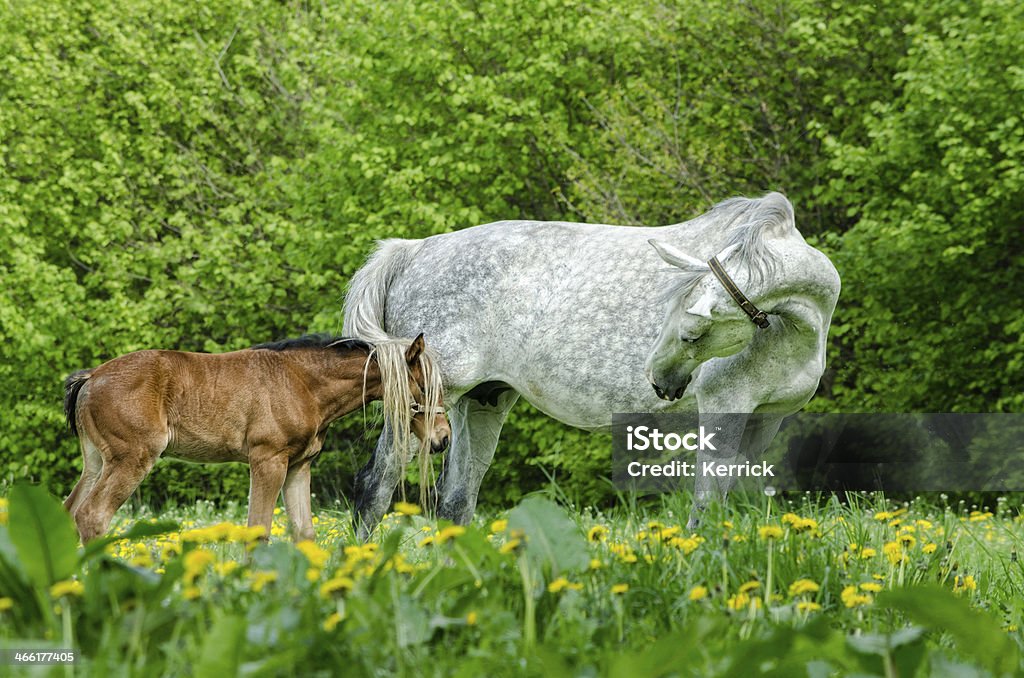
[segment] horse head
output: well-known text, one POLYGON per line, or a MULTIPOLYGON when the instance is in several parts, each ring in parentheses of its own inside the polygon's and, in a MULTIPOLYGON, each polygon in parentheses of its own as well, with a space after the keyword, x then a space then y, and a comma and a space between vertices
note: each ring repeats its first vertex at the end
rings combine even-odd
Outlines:
MULTIPOLYGON (((701 364, 711 359, 731 356, 743 350, 758 331, 758 327, 730 294, 727 289, 711 272, 709 264, 686 254, 667 243, 651 240, 651 244, 663 260, 679 269, 683 274, 664 296, 667 305, 665 317, 658 337, 646 360, 646 375, 660 398, 671 401, 680 398, 691 381, 694 370, 701 364)), ((766 286, 745 268, 729 276, 755 306, 766 286)), ((734 243, 717 254, 716 259, 726 268, 731 268, 730 259, 740 247, 734 243)))
POLYGON ((823 345, 839 292, 839 276, 826 256, 806 243, 792 226, 790 231, 771 234, 772 244, 767 243, 767 228, 744 239, 735 240, 707 262, 695 258, 666 243, 655 240, 649 241, 662 259, 680 270, 679 278, 663 297, 667 306, 660 333, 646 360, 646 375, 659 397, 672 401, 683 395, 697 367, 708 360, 733 356, 747 348, 759 332, 792 337, 794 342, 813 346, 823 359, 823 345))

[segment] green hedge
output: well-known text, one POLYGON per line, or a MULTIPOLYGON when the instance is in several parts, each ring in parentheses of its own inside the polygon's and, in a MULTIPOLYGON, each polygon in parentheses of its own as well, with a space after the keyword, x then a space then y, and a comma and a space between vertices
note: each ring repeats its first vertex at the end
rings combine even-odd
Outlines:
MULTIPOLYGON (((1021 409, 1022 358, 1021 262, 1023 45, 1009 37, 1024 30, 1019 4, 989 0, 962 7, 957 3, 753 3, 571 2, 380 3, 362 0, 331 6, 266 2, 161 4, 132 0, 34 3, 10 0, 0 32, 0 483, 31 477, 69 490, 81 466, 76 443, 62 426, 61 381, 70 372, 146 346, 220 352, 311 330, 338 331, 344 285, 380 237, 422 237, 503 217, 658 223, 687 219, 727 195, 781 188, 793 198, 804 233, 832 253, 845 281, 833 335, 833 355, 816 409, 1021 409)), ((552 476, 581 502, 608 498, 609 442, 554 423, 523 404, 512 413, 483 498, 505 505, 552 476)), ((146 502, 245 496, 245 470, 163 463, 142 488, 146 502)), ((321 497, 343 496, 372 446, 355 417, 335 427, 314 477, 321 497)))

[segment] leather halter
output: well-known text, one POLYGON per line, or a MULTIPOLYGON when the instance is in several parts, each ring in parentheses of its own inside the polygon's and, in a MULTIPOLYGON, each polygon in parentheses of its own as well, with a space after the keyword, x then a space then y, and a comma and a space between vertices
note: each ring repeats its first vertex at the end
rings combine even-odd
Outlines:
POLYGON ((717 257, 712 257, 707 263, 713 273, 729 294, 751 320, 761 329, 767 329, 770 325, 767 315, 764 311, 759 310, 742 292, 726 272, 717 257))

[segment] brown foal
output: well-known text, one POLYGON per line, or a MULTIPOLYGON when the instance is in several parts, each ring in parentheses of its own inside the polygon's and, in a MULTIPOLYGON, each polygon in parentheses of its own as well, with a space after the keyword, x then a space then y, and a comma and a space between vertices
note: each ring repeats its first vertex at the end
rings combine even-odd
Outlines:
POLYGON ((426 351, 422 334, 391 352, 407 378, 384 384, 395 369, 382 370, 380 362, 389 353, 365 341, 314 335, 222 354, 210 354, 160 350, 139 351, 115 358, 93 369, 76 372, 65 381, 65 412, 70 429, 79 436, 84 462, 83 474, 64 504, 75 520, 83 543, 105 533, 117 509, 128 499, 162 454, 195 462, 244 462, 250 465, 249 526, 263 526, 269 536, 274 506, 281 490, 295 541, 314 538, 310 499, 310 464, 320 453, 326 431, 331 422, 372 401, 385 398, 385 417, 390 408, 404 408, 401 418, 424 447, 443 451, 451 435, 437 383, 431 384, 437 371, 426 351))

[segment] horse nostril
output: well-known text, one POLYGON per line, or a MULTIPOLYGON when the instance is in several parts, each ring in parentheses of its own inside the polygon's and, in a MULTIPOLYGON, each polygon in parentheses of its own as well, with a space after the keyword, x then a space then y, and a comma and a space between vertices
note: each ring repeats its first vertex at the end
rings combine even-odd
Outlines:
POLYGON ((665 399, 665 394, 660 387, 656 384, 652 382, 652 386, 657 396, 661 399, 665 399))
POLYGON ((450 436, 446 435, 439 442, 432 445, 432 452, 439 452, 443 451, 448 448, 450 441, 450 436))

